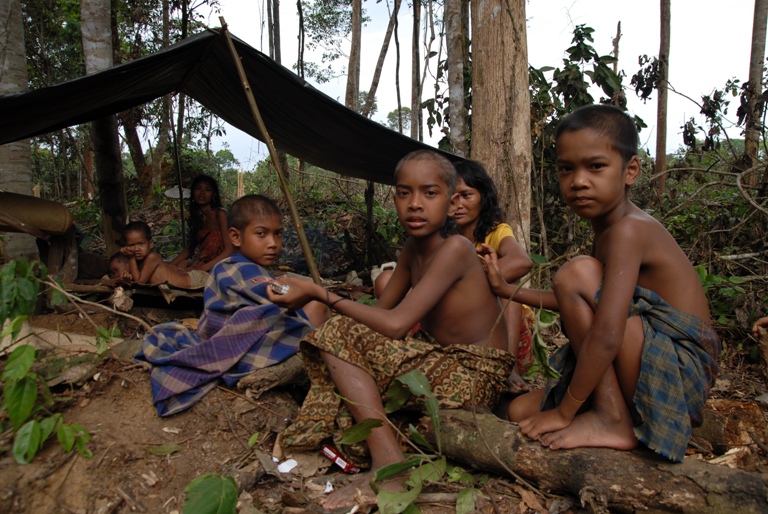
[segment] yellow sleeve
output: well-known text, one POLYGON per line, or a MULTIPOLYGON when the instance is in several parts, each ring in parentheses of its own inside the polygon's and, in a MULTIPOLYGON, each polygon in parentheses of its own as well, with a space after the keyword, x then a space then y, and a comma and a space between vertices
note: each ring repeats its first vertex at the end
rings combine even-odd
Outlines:
POLYGON ((498 252, 502 240, 507 237, 511 237, 515 239, 511 226, 505 223, 501 223, 490 233, 486 236, 485 243, 492 247, 498 252))

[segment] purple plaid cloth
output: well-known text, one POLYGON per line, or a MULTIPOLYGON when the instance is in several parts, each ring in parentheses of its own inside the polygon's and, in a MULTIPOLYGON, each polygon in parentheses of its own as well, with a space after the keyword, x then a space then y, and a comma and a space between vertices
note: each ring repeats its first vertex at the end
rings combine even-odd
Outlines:
POLYGON ((264 278, 273 278, 266 270, 237 253, 215 265, 204 293, 204 309, 196 334, 178 322, 163 323, 154 327, 157 337, 150 333, 145 334, 142 349, 134 359, 152 364, 151 381, 153 400, 160 416, 170 416, 191 407, 222 380, 229 387, 245 375, 255 370, 276 364, 298 352, 300 339, 314 329, 302 311, 290 311, 280 308, 268 300, 264 278))

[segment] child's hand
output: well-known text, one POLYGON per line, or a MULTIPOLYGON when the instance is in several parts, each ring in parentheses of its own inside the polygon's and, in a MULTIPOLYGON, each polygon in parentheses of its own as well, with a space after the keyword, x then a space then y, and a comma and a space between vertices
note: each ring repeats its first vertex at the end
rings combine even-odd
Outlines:
POLYGON ((494 248, 486 244, 482 244, 480 249, 477 250, 479 254, 483 257, 485 263, 484 267, 491 289, 499 296, 504 296, 503 289, 508 285, 501 274, 498 263, 498 256, 494 248))
POLYGON ((134 252, 126 246, 124 246, 120 248, 120 253, 128 257, 134 257, 134 252))
POLYGON ((759 328, 761 328, 768 329, 768 317, 765 317, 758 319, 754 324, 752 328, 752 332, 755 338, 759 337, 759 328))
POLYGON ((312 295, 314 287, 320 287, 313 283, 305 280, 294 279, 290 277, 284 276, 276 280, 268 282, 267 287, 267 292, 269 300, 281 307, 293 310, 303 307, 308 302, 316 298, 312 295), (273 287, 271 282, 281 285, 288 285, 288 290, 281 294, 277 293, 273 287))

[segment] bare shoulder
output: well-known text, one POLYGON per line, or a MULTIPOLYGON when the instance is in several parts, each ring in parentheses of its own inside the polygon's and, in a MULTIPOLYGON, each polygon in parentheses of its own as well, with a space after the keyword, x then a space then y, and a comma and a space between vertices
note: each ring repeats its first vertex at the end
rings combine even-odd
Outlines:
POLYGON ((708 322, 709 313, 707 300, 693 264, 674 238, 659 221, 638 208, 636 212, 623 218, 607 231, 603 248, 598 249, 598 259, 607 265, 609 261, 614 261, 613 269, 621 269, 621 265, 615 266, 616 260, 635 266, 637 271, 637 285, 657 293, 674 308, 693 314, 708 322))

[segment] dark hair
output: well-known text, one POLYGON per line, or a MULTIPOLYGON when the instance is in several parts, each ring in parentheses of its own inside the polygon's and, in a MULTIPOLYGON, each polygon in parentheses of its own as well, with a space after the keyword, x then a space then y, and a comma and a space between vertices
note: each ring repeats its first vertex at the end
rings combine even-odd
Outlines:
POLYGON ((504 222, 503 213, 499 204, 497 188, 480 161, 465 160, 454 164, 459 177, 467 186, 477 190, 481 199, 480 211, 477 225, 474 232, 475 243, 484 242, 487 235, 493 231, 499 224, 504 222))
POLYGON ((125 255, 118 251, 113 254, 108 260, 108 266, 112 264, 113 261, 119 261, 127 263, 129 262, 129 258, 125 255))
POLYGON ((449 190, 449 195, 453 195, 456 188, 457 178, 456 171, 452 163, 445 157, 436 151, 424 149, 410 152, 399 161, 396 167, 394 175, 396 180, 399 172, 405 163, 411 161, 416 161, 421 160, 430 161, 436 164, 440 171, 440 176, 448 186, 449 190))
POLYGON ((125 240, 125 237, 128 232, 139 231, 143 232, 148 241, 152 239, 152 235, 151 230, 149 226, 146 222, 140 221, 134 221, 127 224, 124 228, 122 232, 123 237, 125 240))
POLYGON ((228 228, 235 228, 242 231, 252 219, 260 217, 272 216, 274 215, 282 219, 282 214, 278 205, 271 199, 259 194, 250 194, 244 196, 237 200, 230 206, 227 216, 227 224, 228 228))
POLYGON ((576 131, 584 129, 590 129, 601 135, 609 138, 614 149, 621 154, 623 161, 623 167, 634 156, 638 153, 639 138, 636 125, 627 113, 613 106, 602 104, 596 104, 580 107, 561 120, 557 127, 555 140, 557 141, 563 133, 576 131))
POLYGON ((210 207, 215 210, 222 207, 222 202, 217 181, 211 176, 204 174, 200 174, 195 176, 190 185, 189 216, 188 248, 191 255, 197 246, 198 242, 197 238, 198 232, 203 226, 203 213, 201 208, 194 200, 194 189, 201 183, 207 183, 211 188, 213 192, 210 207))

